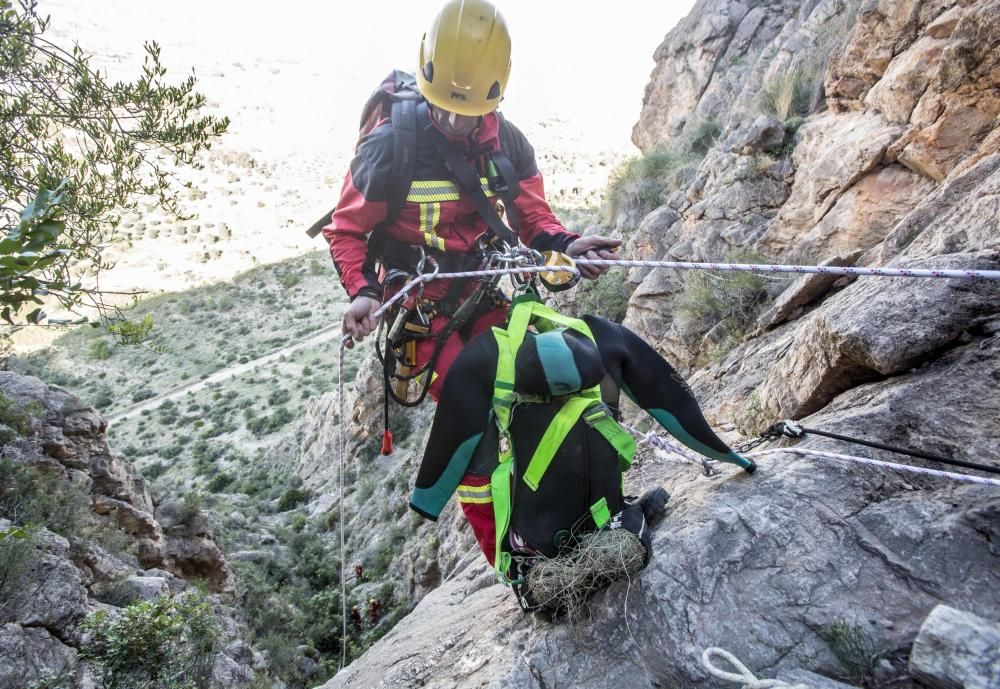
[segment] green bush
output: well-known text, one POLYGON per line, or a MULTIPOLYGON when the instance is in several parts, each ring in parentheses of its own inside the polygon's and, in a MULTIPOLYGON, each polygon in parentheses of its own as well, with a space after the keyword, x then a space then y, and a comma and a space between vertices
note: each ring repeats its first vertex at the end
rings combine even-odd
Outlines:
POLYGON ((699 155, 688 150, 657 147, 641 156, 627 161, 612 171, 605 194, 605 221, 612 224, 619 212, 626 211, 642 216, 661 205, 669 193, 681 187, 701 159, 699 155))
MULTIPOLYGON (((756 318, 767 299, 766 280, 760 274, 747 272, 691 271, 685 277, 685 285, 680 297, 680 308, 699 323, 705 332, 724 320, 733 332, 743 332, 756 318)), ((727 255, 726 262, 739 263, 764 263, 763 257, 746 252, 735 251, 727 255)))
POLYGON ((220 634, 219 627, 212 613, 210 602, 202 595, 195 592, 188 592, 174 598, 164 595, 153 601, 136 602, 124 608, 116 619, 103 610, 97 611, 85 620, 82 627, 91 634, 89 642, 81 651, 81 658, 92 662, 103 689, 202 689, 210 686, 212 664, 220 634))
POLYGON ((180 509, 180 519, 182 523, 191 524, 202 515, 203 501, 203 496, 198 490, 191 490, 183 496, 180 509))
POLYGON ((39 402, 33 401, 25 405, 18 404, 0 393, 0 444, 9 442, 15 438, 27 435, 31 430, 31 423, 33 419, 41 416, 45 411, 39 402))
POLYGON ((0 518, 4 518, 19 526, 42 526, 67 537, 78 534, 89 512, 90 500, 82 486, 62 480, 54 480, 51 475, 29 466, 0 458, 0 518))
POLYGON ((628 301, 624 293, 622 281, 607 275, 595 280, 585 280, 577 287, 578 293, 576 305, 577 314, 582 315, 586 314, 598 316, 619 323, 623 321, 627 311, 628 301))
POLYGON ((89 348, 88 353, 89 358, 96 360, 107 360, 112 356, 113 352, 111 345, 107 340, 101 339, 92 342, 89 348))
POLYGON ((281 495, 278 501, 277 507, 279 511, 284 512, 292 509, 303 503, 308 502, 311 497, 311 493, 298 488, 290 488, 281 495))

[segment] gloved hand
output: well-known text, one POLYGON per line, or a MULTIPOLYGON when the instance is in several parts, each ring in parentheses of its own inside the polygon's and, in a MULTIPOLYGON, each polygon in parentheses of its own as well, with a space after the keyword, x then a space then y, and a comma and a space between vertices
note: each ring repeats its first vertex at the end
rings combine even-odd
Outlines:
MULTIPOLYGON (((589 235, 577 239, 570 243, 565 252, 567 256, 592 259, 611 260, 618 260, 622 257, 613 251, 622 244, 622 240, 598 235, 589 235)), ((579 269, 582 276, 588 279, 595 279, 606 271, 608 267, 598 266, 580 265, 579 269)))
POLYGON ((377 299, 367 296, 360 295, 353 300, 344 314, 342 324, 342 332, 351 335, 352 340, 347 343, 348 348, 353 347, 354 343, 361 341, 377 327, 378 321, 374 314, 381 305, 377 299))

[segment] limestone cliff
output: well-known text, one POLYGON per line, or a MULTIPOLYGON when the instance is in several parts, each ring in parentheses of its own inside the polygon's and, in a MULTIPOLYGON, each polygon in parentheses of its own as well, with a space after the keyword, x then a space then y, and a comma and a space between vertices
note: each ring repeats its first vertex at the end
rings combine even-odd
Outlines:
MULTIPOLYGON (((767 455, 752 478, 727 468, 712 478, 651 452, 626 479, 635 491, 662 483, 673 494, 668 515, 653 533, 656 554, 647 570, 595 597, 590 618, 556 626, 525 615, 478 561, 444 568, 443 583, 377 645, 324 687, 722 687, 698 663, 703 648, 718 645, 734 651, 761 677, 791 677, 803 669, 867 686, 916 686, 906 660, 923 619, 940 603, 1000 619, 999 490, 795 456, 767 455), (837 635, 863 640, 879 657, 845 658, 837 635)), ((808 0, 701 0, 660 46, 633 141, 647 154, 711 135, 696 169, 664 194, 665 204, 642 217, 622 211, 612 220, 630 256, 711 261, 744 251, 775 262, 1000 268, 1000 3, 995 0, 808 0)), ((789 417, 811 426, 1000 466, 1000 290, 995 283, 942 280, 804 278, 769 282, 758 287, 760 308, 742 323, 693 317, 686 305, 692 280, 671 271, 633 270, 627 323, 684 371, 713 423, 752 435, 768 422, 789 417)), ((797 445, 893 459, 892 455, 808 437, 797 445)))
MULTIPOLYGON (((232 573, 201 516, 156 509, 143 478, 126 459, 109 447, 105 434, 107 423, 96 411, 59 386, 48 385, 38 379, 4 371, 0 373, 0 394, 4 417, 0 427, 0 475, 0 612, 0 687, 15 689, 45 686, 94 687, 94 670, 76 658, 88 635, 83 620, 97 611, 106 611, 116 620, 125 604, 152 600, 187 589, 189 580, 199 580, 215 595, 232 591, 232 573)), ((217 652, 212 671, 220 684, 253 675, 249 667, 234 660, 242 646, 229 654, 217 652)), ((232 637, 236 624, 229 615, 227 636, 232 637)), ((226 619, 225 607, 217 612, 226 619)))

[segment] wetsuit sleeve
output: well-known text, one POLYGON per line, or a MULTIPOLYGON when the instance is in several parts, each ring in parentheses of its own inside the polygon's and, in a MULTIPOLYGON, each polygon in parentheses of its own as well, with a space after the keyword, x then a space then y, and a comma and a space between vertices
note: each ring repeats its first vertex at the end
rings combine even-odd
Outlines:
POLYGON ((410 500, 410 507, 426 518, 436 520, 466 473, 472 458, 490 420, 491 401, 496 370, 497 350, 495 340, 491 332, 487 332, 471 341, 460 353, 450 368, 442 389, 428 441, 410 500))
POLYGON ((381 294, 373 257, 368 256, 367 238, 371 231, 386 218, 388 211, 387 188, 392 166, 392 137, 391 126, 385 125, 375 129, 360 142, 343 185, 339 200, 330 222, 322 231, 324 238, 328 241, 334 264, 342 284, 352 300, 360 293, 379 298, 381 294))
POLYGON ((675 438, 691 449, 711 459, 728 462, 752 471, 755 464, 736 453, 715 434, 702 414, 700 407, 689 386, 676 370, 647 343, 627 328, 601 319, 587 318, 596 338, 602 333, 598 341, 604 359, 613 359, 606 367, 613 376, 619 370, 621 388, 636 404, 645 410, 675 438))
POLYGON ((550 250, 565 251, 566 247, 580 236, 568 231, 555 216, 546 200, 542 176, 537 167, 533 148, 522 133, 510 121, 505 121, 502 126, 506 128, 506 146, 519 180, 520 191, 514 202, 521 226, 520 238, 524 244, 538 251, 550 250))

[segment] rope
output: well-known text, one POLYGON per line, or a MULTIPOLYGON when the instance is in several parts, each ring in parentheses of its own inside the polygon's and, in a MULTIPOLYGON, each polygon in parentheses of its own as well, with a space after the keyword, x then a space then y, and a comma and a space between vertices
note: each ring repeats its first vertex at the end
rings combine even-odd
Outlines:
POLYGON ((758 679, 736 656, 722 648, 710 647, 704 650, 701 657, 702 666, 712 675, 718 678, 729 682, 742 684, 745 689, 811 689, 807 684, 790 684, 780 679, 758 679), (716 656, 728 662, 732 668, 736 668, 738 672, 727 672, 715 666, 712 662, 712 656, 716 656))
POLYGON ((691 451, 667 437, 658 435, 655 429, 644 434, 636 429, 623 423, 619 422, 622 427, 637 437, 640 444, 648 444, 654 448, 679 457, 686 462, 700 466, 707 477, 718 473, 711 467, 707 458, 697 456, 691 451))
POLYGON ((952 269, 882 268, 789 265, 777 264, 744 264, 631 260, 608 260, 573 258, 574 264, 610 267, 620 266, 681 269, 763 273, 792 273, 801 274, 812 273, 836 275, 891 277, 944 278, 1000 280, 1000 270, 952 269))
MULTIPOLYGON (((590 259, 574 258, 574 264, 607 267, 640 267, 763 273, 817 273, 821 274, 888 277, 909 277, 1000 280, 1000 270, 944 269, 873 268, 763 264, 735 264, 725 263, 590 259)), ((346 334, 341 342, 338 378, 340 424, 339 443, 339 483, 338 520, 341 554, 342 636, 341 668, 346 665, 347 623, 346 608, 346 559, 344 529, 344 471, 346 452, 346 424, 343 371, 345 348, 351 337, 346 334)), ((418 276, 407 283, 372 315, 378 318, 417 286, 438 279, 454 279, 470 277, 487 277, 552 272, 569 272, 579 275, 578 268, 566 266, 519 266, 511 268, 439 273, 438 269, 418 276)), ((1000 481, 859 458, 807 450, 784 449, 753 452, 746 456, 785 452, 806 454, 853 461, 929 475, 1000 486, 1000 481)), ((676 445, 650 433, 643 439, 659 448, 671 451, 689 461, 690 457, 676 445)), ((728 657, 736 667, 746 668, 723 649, 707 649, 706 653, 717 650, 728 657)), ((753 688, 788 686, 783 684, 747 684, 753 688)), ((703 655, 703 662, 710 668, 707 655, 703 655)), ((694 460, 699 464, 710 470, 702 461, 694 460)), ((718 676, 720 671, 708 669, 718 676)), ((758 681, 747 671, 753 682, 758 681)), ((739 677, 727 672, 730 677, 739 677)))
POLYGON ((946 478, 963 482, 1000 487, 1000 479, 995 479, 968 475, 871 459, 802 448, 780 448, 776 449, 761 450, 748 453, 744 456, 750 458, 779 453, 788 453, 854 462, 884 468, 941 478, 946 478))
POLYGON ((344 529, 344 474, 346 450, 346 413, 344 387, 344 365, 346 346, 350 339, 349 335, 342 338, 339 351, 338 380, 338 409, 340 424, 338 436, 338 523, 340 554, 340 578, 342 618, 341 669, 346 666, 347 634, 346 589, 346 555, 344 529))
POLYGON ((885 444, 826 431, 803 427, 791 420, 785 420, 775 424, 760 438, 761 442, 779 437, 783 435, 794 438, 800 438, 808 433, 856 444, 936 462, 972 469, 989 473, 1000 474, 1000 468, 984 464, 959 460, 921 451, 897 447, 885 444))

